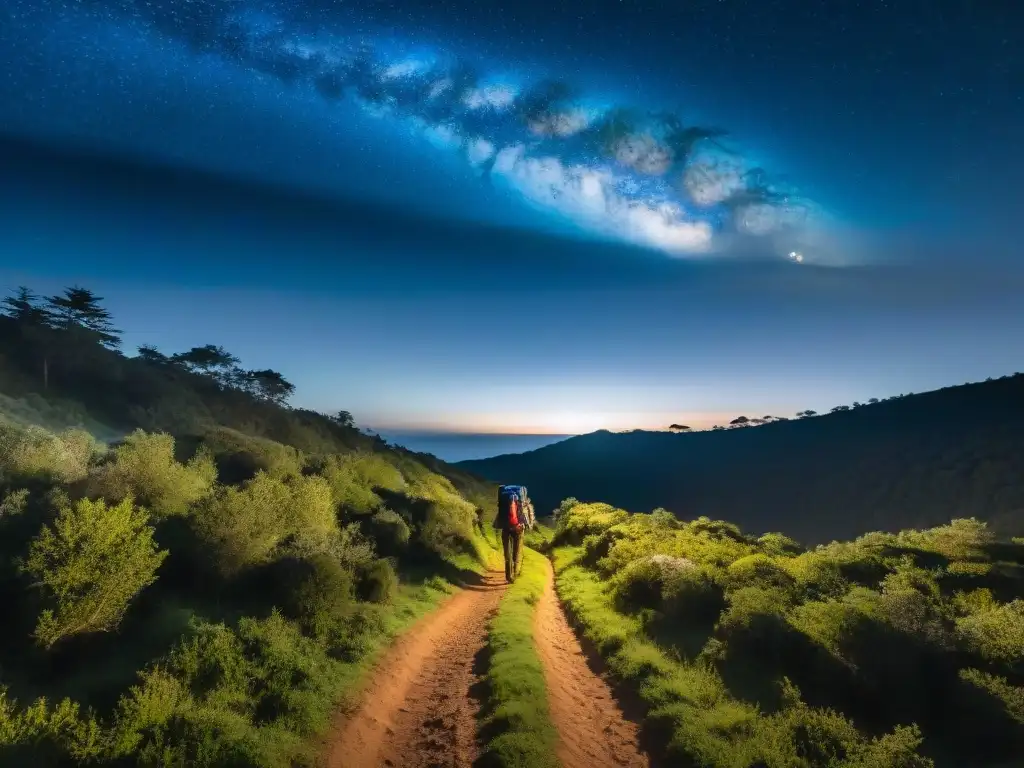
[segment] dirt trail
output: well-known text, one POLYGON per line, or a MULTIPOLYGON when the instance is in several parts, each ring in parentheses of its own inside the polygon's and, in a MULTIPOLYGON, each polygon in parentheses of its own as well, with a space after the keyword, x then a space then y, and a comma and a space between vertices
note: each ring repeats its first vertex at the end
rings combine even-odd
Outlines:
POLYGON ((552 719, 559 734, 558 757, 563 768, 600 768, 622 766, 649 768, 651 760, 640 750, 637 725, 625 718, 613 695, 609 684, 590 669, 578 639, 569 625, 555 593, 553 571, 546 557, 543 562, 548 574, 545 589, 537 608, 534 621, 534 638, 544 670, 552 719))
POLYGON ((504 573, 492 572, 485 576, 482 584, 467 586, 399 638, 380 662, 359 708, 342 722, 332 738, 328 753, 329 768, 378 768, 383 765, 398 768, 469 768, 477 757, 476 730, 480 703, 471 691, 486 670, 474 669, 475 658, 486 641, 488 620, 494 615, 505 589, 504 573))

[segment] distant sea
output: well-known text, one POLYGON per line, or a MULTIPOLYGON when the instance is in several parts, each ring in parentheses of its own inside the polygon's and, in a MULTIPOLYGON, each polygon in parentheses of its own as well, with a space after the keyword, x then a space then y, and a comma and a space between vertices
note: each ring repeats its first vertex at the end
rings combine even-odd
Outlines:
POLYGON ((567 439, 573 435, 547 435, 447 433, 388 431, 383 430, 378 433, 390 443, 401 445, 413 451, 431 454, 447 462, 487 458, 504 454, 526 452, 567 439))

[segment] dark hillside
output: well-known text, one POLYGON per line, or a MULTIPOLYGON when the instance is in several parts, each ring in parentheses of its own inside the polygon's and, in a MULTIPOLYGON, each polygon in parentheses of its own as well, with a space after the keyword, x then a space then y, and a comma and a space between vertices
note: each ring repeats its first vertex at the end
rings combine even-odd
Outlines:
POLYGON ((523 482, 543 509, 556 507, 563 498, 598 499, 626 509, 641 511, 663 507, 686 519, 702 515, 730 520, 751 531, 779 530, 808 542, 850 538, 869 531, 932 527, 956 518, 976 516, 1004 533, 1019 533, 1024 527, 1024 374, 895 398, 826 415, 728 430, 678 434, 665 432, 591 433, 524 454, 461 462, 459 466, 499 482, 523 482))

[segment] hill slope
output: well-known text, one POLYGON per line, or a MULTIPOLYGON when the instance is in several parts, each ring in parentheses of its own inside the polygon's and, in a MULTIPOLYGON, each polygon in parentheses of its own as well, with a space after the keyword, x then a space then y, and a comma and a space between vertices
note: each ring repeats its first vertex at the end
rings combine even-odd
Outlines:
POLYGON ((493 487, 430 457, 419 457, 357 431, 346 413, 328 416, 283 405, 293 387, 274 371, 246 371, 225 351, 209 345, 168 357, 149 347, 137 357, 125 358, 97 299, 69 291, 65 299, 50 300, 52 315, 37 302, 8 299, 0 326, 0 595, 6 619, 0 637, 0 765, 106 765, 285 766, 312 765, 337 705, 351 697, 376 654, 398 633, 445 598, 454 583, 477 577, 493 554, 480 522, 495 496, 493 487))
POLYGON ((664 507, 685 519, 702 515, 730 520, 751 531, 779 530, 806 542, 851 538, 868 531, 931 527, 961 516, 988 520, 996 530, 1015 533, 1024 528, 1024 374, 1010 377, 897 398, 827 415, 729 430, 680 434, 641 431, 619 434, 596 432, 523 454, 460 462, 460 467, 496 481, 526 483, 541 509, 555 508, 566 497, 604 501, 636 512, 664 507))

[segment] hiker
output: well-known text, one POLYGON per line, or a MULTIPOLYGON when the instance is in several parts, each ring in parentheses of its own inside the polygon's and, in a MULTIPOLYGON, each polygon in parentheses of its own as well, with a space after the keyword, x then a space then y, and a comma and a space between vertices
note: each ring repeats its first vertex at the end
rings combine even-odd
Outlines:
POLYGON ((532 528, 534 524, 534 511, 525 486, 503 485, 498 488, 498 509, 493 528, 501 530, 506 579, 507 583, 513 583, 522 566, 522 543, 525 531, 532 528))

